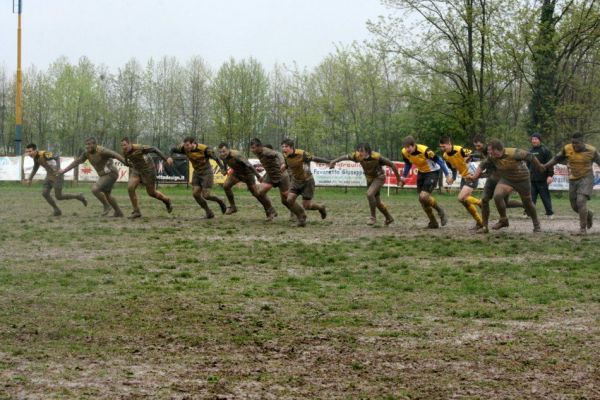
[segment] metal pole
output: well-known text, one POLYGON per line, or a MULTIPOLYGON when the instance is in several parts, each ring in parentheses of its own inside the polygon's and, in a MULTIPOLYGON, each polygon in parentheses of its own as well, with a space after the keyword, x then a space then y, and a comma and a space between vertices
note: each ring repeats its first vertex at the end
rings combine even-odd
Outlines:
POLYGON ((22 127, 22 80, 21 57, 21 22, 22 4, 22 0, 18 0, 18 18, 17 41, 17 71, 16 94, 16 121, 15 144, 15 155, 21 155, 22 127))

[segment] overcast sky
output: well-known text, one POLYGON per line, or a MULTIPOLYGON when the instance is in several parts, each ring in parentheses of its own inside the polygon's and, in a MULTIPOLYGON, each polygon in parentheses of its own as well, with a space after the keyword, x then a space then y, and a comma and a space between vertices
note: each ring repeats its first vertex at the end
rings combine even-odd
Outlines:
MULTIPOLYGON (((97 64, 104 63, 114 70, 123 65, 133 56, 143 63, 151 57, 174 56, 183 62, 195 55, 199 55, 215 68, 230 57, 240 58, 255 57, 269 70, 275 63, 291 64, 295 61, 301 66, 314 67, 339 43, 349 44, 353 41, 362 41, 370 37, 366 27, 366 21, 390 13, 378 0, 182 0, 178 1, 156 0, 23 0, 23 68, 34 64, 43 70, 61 55, 66 55, 73 63, 84 54, 97 64)), ((0 62, 9 70, 16 70, 16 33, 17 17, 12 12, 12 0, 0 0, 0 62)))

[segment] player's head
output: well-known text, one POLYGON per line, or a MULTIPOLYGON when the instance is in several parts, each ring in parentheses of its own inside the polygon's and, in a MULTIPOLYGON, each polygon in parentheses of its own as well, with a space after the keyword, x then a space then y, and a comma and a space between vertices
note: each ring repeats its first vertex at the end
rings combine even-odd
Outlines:
POLYGON ((132 145, 130 140, 128 137, 124 137, 121 139, 121 143, 122 149, 124 152, 128 152, 132 149, 132 145))
POLYGON ((261 154, 263 149, 263 145, 260 139, 256 138, 252 138, 250 142, 250 151, 254 154, 256 155, 261 154))
POLYGON ((372 151, 370 144, 365 142, 366 143, 361 143, 356 146, 356 150, 360 153, 363 158, 369 157, 372 151))
POLYGON ((183 145, 185 150, 188 151, 194 150, 197 146, 196 140, 195 138, 191 136, 188 136, 183 139, 183 145))
POLYGON ((85 140, 85 148, 87 152, 94 152, 96 149, 97 145, 97 141, 95 137, 90 137, 85 140))
POLYGON ((541 134, 537 132, 534 132, 531 136, 530 138, 532 146, 537 147, 541 145, 542 139, 541 134))
POLYGON ((485 136, 482 134, 477 134, 473 137, 472 141, 475 149, 480 152, 485 150, 487 149, 487 145, 485 136))
POLYGON ((504 154, 504 145, 500 140, 496 139, 491 139, 493 140, 490 140, 487 146, 488 150, 488 152, 491 156, 495 158, 499 158, 503 156, 504 154))
POLYGON ((578 132, 578 133, 573 134, 571 139, 571 143, 574 149, 574 150, 579 152, 584 150, 585 149, 584 136, 583 134, 578 132))
POLYGON ((450 136, 442 136, 439 140, 439 142, 440 148, 443 152, 448 153, 453 150, 453 144, 452 140, 450 136))
POLYGON ((32 143, 26 145, 25 152, 27 155, 33 158, 37 153, 37 148, 36 144, 32 143))
POLYGON ((282 152, 287 155, 291 154, 293 153, 295 148, 294 143, 294 141, 292 139, 286 138, 281 143, 282 152))
POLYGON ((402 144, 404 149, 405 149, 410 153, 414 152, 416 148, 416 142, 414 137, 410 135, 406 137, 403 140, 402 144))
POLYGON ((219 157, 222 159, 224 159, 228 157, 230 153, 230 150, 228 144, 224 142, 222 142, 218 145, 218 149, 219 157))

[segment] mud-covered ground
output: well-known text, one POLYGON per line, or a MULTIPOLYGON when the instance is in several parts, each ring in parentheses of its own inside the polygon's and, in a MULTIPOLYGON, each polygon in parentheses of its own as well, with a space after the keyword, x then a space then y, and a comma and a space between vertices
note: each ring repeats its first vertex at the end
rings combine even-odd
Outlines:
MULTIPOLYGON (((594 227, 586 238, 573 235, 579 226, 565 196, 555 198, 556 217, 551 221, 542 217, 542 234, 533 234, 531 222, 518 210, 510 210, 511 226, 503 231, 479 236, 468 229, 474 225, 453 195, 436 195, 450 216, 450 225, 435 231, 424 229, 427 221, 412 191, 384 198, 397 221, 392 227, 367 227, 367 205, 363 190, 317 189, 317 200, 326 202, 330 215, 323 222, 311 211, 307 228, 292 228, 275 192, 270 194, 280 214, 274 223, 266 223, 257 202, 243 190, 236 190, 240 212, 206 221, 187 188, 164 188, 174 200, 174 214, 167 214, 161 204, 139 192, 144 217, 135 221, 99 216, 101 208, 84 184, 67 192, 84 191, 91 203, 85 209, 78 201, 60 202, 64 215, 55 219, 40 194, 41 186, 0 185, 0 398, 119 398, 232 399, 353 398, 378 399, 497 398, 600 399, 600 227, 594 227)), ((132 211, 123 186, 115 192, 126 214, 132 211)), ((589 205, 600 213, 600 201, 595 197, 589 205)))

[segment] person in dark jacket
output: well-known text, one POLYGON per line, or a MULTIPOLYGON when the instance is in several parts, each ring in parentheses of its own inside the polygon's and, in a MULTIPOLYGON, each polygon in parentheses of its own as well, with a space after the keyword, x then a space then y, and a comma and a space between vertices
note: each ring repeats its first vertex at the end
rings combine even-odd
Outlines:
MULTIPOLYGON (((549 186, 553 181, 553 175, 554 173, 552 168, 543 173, 540 172, 533 167, 531 162, 529 166, 531 180, 532 198, 533 203, 536 204, 538 194, 543 202, 547 218, 552 218, 553 214, 552 203, 549 190, 549 186)), ((541 164, 545 164, 552 159, 552 152, 542 144, 540 133, 533 133, 531 137, 532 148, 528 151, 537 158, 541 164)))

